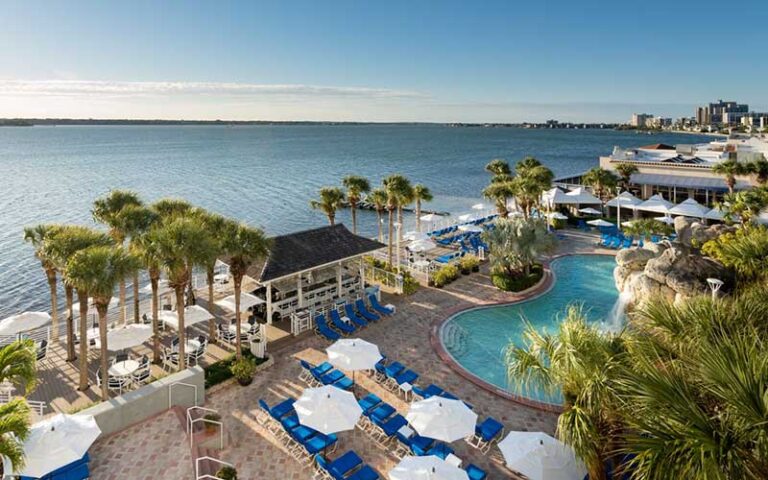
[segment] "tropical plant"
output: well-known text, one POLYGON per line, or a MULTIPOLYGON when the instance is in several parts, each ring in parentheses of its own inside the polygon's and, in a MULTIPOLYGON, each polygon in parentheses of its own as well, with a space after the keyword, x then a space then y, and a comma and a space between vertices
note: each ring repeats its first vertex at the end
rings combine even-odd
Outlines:
POLYGON ((635 235, 642 238, 647 238, 651 235, 669 235, 674 233, 674 227, 652 218, 632 220, 630 224, 624 227, 624 232, 631 235, 635 235))
POLYGON ((587 172, 582 178, 583 183, 591 187, 598 198, 603 199, 606 193, 616 187, 618 179, 614 173, 601 167, 594 167, 587 172))
POLYGON ((216 477, 222 480, 238 480, 237 472, 235 468, 230 466, 224 466, 219 469, 216 473, 216 477))
POLYGON ((768 188, 764 187, 756 187, 750 189, 726 194, 722 202, 718 204, 718 208, 724 213, 724 218, 729 221, 740 220, 743 226, 749 223, 758 216, 760 212, 768 206, 768 188))
MULTIPOLYGON (((136 238, 131 245, 131 252, 138 257, 142 265, 147 271, 152 292, 151 295, 151 318, 153 333, 153 362, 158 365, 161 361, 160 352, 160 339, 158 319, 159 311, 159 282, 162 270, 162 261, 161 252, 156 243, 155 244, 149 230, 146 234, 136 238)), ((159 228, 158 224, 153 228, 159 228)))
POLYGON ((413 199, 415 203, 416 228, 417 232, 421 232, 421 210, 422 202, 429 202, 433 200, 433 196, 429 188, 424 185, 419 183, 413 186, 413 199))
POLYGON ((768 278, 768 229, 764 226, 754 226, 746 228, 741 228, 733 232, 725 233, 716 238, 705 243, 702 248, 702 252, 716 259, 726 266, 735 270, 741 279, 748 281, 768 278))
POLYGON ((365 177, 354 175, 348 175, 343 178, 342 183, 346 189, 346 197, 351 210, 353 233, 357 234, 357 207, 363 196, 365 194, 371 190, 370 182, 365 177))
POLYGON ((762 157, 750 163, 749 166, 750 173, 754 175, 757 181, 761 186, 765 186, 768 182, 768 160, 764 157, 762 157))
POLYGON ((622 162, 616 165, 615 169, 618 174, 620 178, 621 184, 625 190, 628 186, 632 175, 638 172, 638 167, 633 163, 626 162, 622 162))
MULTIPOLYGON (((205 268, 208 293, 208 308, 212 313, 214 306, 214 285, 215 269, 216 263, 220 255, 224 254, 223 237, 220 232, 223 232, 230 221, 221 215, 204 210, 200 208, 193 209, 194 216, 200 220, 214 246, 208 253, 209 256, 202 261, 205 268)), ((216 322, 214 318, 209 319, 209 338, 212 342, 216 340, 216 322)))
POLYGON ((483 196, 494 202, 499 215, 503 217, 507 217, 508 211, 507 204, 509 199, 515 195, 516 190, 515 186, 512 182, 513 178, 509 163, 502 159, 494 159, 485 166, 485 170, 493 175, 492 176, 490 183, 482 192, 483 196))
POLYGON ((326 215, 330 225, 334 225, 337 210, 342 206, 345 199, 344 193, 339 187, 322 187, 319 191, 319 199, 310 201, 311 208, 322 211, 326 215))
POLYGON ((179 370, 186 369, 185 347, 186 341, 184 313, 186 303, 184 297, 186 289, 191 280, 192 267, 202 265, 210 258, 210 252, 216 250, 216 245, 210 238, 206 229, 198 219, 188 216, 179 216, 171 219, 148 233, 148 241, 154 244, 154 254, 165 272, 169 285, 175 292, 176 304, 176 311, 178 318, 179 350, 179 370))
POLYGON ((62 226, 51 224, 40 224, 36 226, 24 228, 24 240, 32 245, 35 250, 35 255, 40 262, 46 277, 49 288, 51 306, 52 328, 52 333, 56 338, 58 335, 58 303, 57 276, 58 272, 55 260, 49 249, 50 244, 46 240, 53 236, 62 226))
POLYGON ((494 159, 485 166, 486 171, 492 174, 492 182, 497 183, 508 181, 512 179, 512 173, 508 162, 502 159, 494 159))
MULTIPOLYGON (((120 222, 125 230, 129 238, 129 245, 132 250, 147 233, 151 227, 160 221, 160 217, 153 209, 140 205, 127 205, 120 213, 120 222)), ((132 280, 133 288, 133 308, 134 322, 139 324, 140 320, 139 269, 134 272, 132 280)))
POLYGON ((727 187, 728 187, 729 193, 733 193, 736 185, 736 177, 750 174, 750 168, 748 164, 740 162, 735 159, 728 159, 724 161, 716 164, 712 168, 713 173, 723 176, 727 187))
POLYGON ((371 204, 376 212, 377 218, 378 235, 377 238, 380 243, 383 239, 382 224, 383 217, 383 213, 386 209, 387 203, 387 196, 386 191, 382 188, 374 188, 366 197, 366 201, 371 204))
POLYGON ((556 238, 547 231, 546 222, 540 219, 510 218, 512 219, 499 219, 493 229, 485 231, 482 235, 489 248, 489 257, 492 269, 508 276, 513 276, 521 272, 529 276, 531 268, 540 256, 552 252, 556 246, 556 238))
MULTIPOLYGON (((62 273, 67 305, 67 318, 66 333, 67 361, 75 361, 73 295, 74 287, 67 274, 67 265, 69 260, 75 253, 93 246, 108 246, 113 244, 112 239, 104 233, 80 226, 65 225, 61 227, 57 233, 49 238, 49 251, 54 259, 58 269, 62 273)), ((78 292, 80 335, 87 331, 88 292, 78 292)), ((80 385, 82 389, 87 388, 87 356, 88 342, 80 341, 80 385)))
MULTIPOLYGON (((121 247, 105 246, 93 246, 75 253, 70 259, 67 265, 66 272, 67 278, 77 290, 82 303, 82 291, 91 296, 99 317, 99 333, 101 356, 100 365, 102 400, 108 400, 108 364, 107 317, 109 305, 115 288, 136 270, 140 267, 140 260, 121 247)), ((87 342, 82 321, 81 323, 81 344, 87 342)))
POLYGON ((576 453, 585 463, 591 479, 606 479, 605 463, 616 455, 615 433, 621 425, 617 414, 619 403, 615 385, 626 364, 626 347, 623 333, 607 334, 586 321, 583 311, 577 306, 570 306, 556 333, 541 332, 531 325, 527 325, 523 335, 525 344, 521 347, 511 343, 506 352, 509 381, 523 390, 539 388, 550 394, 561 393, 563 398, 563 413, 558 417, 557 434, 561 440, 572 447, 576 453))
POLYGON ((454 265, 445 265, 438 270, 434 273, 432 278, 433 282, 436 287, 441 288, 446 285, 457 279, 459 275, 459 269, 454 265))
POLYGON ((410 182, 405 176, 398 174, 394 174, 387 177, 383 180, 383 188, 387 198, 386 206, 388 213, 388 248, 387 252, 389 265, 393 265, 393 240, 394 220, 395 210, 399 211, 402 207, 401 202, 411 195, 412 189, 410 182))
MULTIPOLYGON (((25 466, 23 443, 29 435, 31 412, 24 396, 11 399, 8 403, 0 405, 0 456, 9 460, 15 469, 20 470, 25 466)), ((31 339, 22 341, 16 341, 0 348, 0 383, 9 383, 27 395, 36 389, 37 379, 35 345, 31 339)))
MULTIPOLYGON (((106 195, 95 200, 93 205, 92 212, 93 219, 97 222, 105 224, 109 227, 109 233, 116 245, 123 246, 125 241, 129 234, 126 218, 121 214, 126 207, 133 206, 141 206, 142 202, 139 197, 135 192, 124 190, 112 190, 106 195)), ((121 321, 125 323, 127 319, 126 296, 126 284, 125 279, 121 279, 119 286, 120 316, 121 321)))
POLYGON ((233 279, 235 300, 236 344, 236 354, 239 359, 242 355, 241 336, 241 319, 240 304, 242 281, 246 274, 249 267, 257 260, 267 255, 269 248, 269 243, 262 230, 250 227, 244 224, 230 221, 225 223, 224 227, 220 234, 222 249, 228 259, 229 269, 233 279))
POLYGON ((164 219, 173 219, 182 216, 186 216, 192 213, 194 209, 194 206, 185 200, 177 198, 163 198, 153 203, 151 207, 154 211, 164 219))
POLYGON ((241 385, 247 385, 252 381, 256 366, 254 361, 249 358, 240 357, 232 364, 230 368, 233 375, 241 385))

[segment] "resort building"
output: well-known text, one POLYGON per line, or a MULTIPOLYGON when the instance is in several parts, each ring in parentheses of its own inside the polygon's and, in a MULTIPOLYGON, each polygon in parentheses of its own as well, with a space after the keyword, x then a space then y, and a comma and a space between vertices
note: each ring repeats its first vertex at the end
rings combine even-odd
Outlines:
MULTIPOLYGON (((723 198, 728 189, 723 177, 712 171, 713 166, 730 158, 745 163, 761 158, 768 158, 768 139, 761 137, 752 137, 734 136, 724 140, 716 140, 706 144, 680 145, 655 144, 629 149, 615 147, 610 155, 599 157, 599 167, 615 172, 618 165, 622 163, 632 163, 639 170, 631 176, 628 188, 637 198, 646 199, 659 193, 666 199, 676 204, 690 197, 705 205, 712 205, 723 198)), ((582 174, 559 178, 554 181, 557 185, 569 188, 583 185, 582 174)), ((737 177, 736 190, 751 188, 756 181, 750 176, 737 177)))

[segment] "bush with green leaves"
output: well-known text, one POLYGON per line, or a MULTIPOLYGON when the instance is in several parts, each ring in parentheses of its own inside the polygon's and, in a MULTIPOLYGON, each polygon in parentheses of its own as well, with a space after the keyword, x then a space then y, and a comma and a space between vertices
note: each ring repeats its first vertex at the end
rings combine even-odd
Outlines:
POLYGON ((225 466, 221 468, 216 472, 216 477, 217 477, 223 480, 238 480, 237 472, 235 468, 230 466, 225 466))
POLYGON ((251 359, 243 357, 235 361, 230 368, 233 376, 240 382, 244 382, 252 380, 253 376, 255 372, 256 366, 255 362, 251 359))
POLYGON ((459 264, 461 271, 471 271, 475 269, 480 266, 480 261, 478 257, 474 255, 468 254, 460 258, 459 264))
POLYGON ((433 282, 436 287, 442 287, 448 284, 457 279, 460 273, 458 268, 454 265, 447 265, 442 267, 437 271, 433 275, 433 282))

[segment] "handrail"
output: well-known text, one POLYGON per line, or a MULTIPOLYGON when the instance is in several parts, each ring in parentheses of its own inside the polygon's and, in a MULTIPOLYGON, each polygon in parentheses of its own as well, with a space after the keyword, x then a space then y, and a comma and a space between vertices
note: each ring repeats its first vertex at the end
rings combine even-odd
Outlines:
POLYGON ((207 460, 224 466, 235 467, 231 464, 223 461, 213 457, 207 456, 203 456, 197 458, 195 462, 195 474, 196 480, 223 480, 218 477, 208 474, 201 476, 199 475, 200 465, 201 460, 207 460))
POLYGON ((197 406, 198 398, 198 387, 195 385, 183 382, 175 382, 170 384, 168 388, 169 402, 169 409, 173 407, 172 397, 173 387, 177 386, 182 386, 191 387, 194 391, 194 405, 197 406))
POLYGON ((224 427, 222 422, 209 419, 202 417, 196 419, 192 419, 191 412, 195 410, 200 410, 213 413, 218 414, 217 410, 196 406, 187 408, 187 432, 190 438, 190 448, 194 447, 194 423, 200 422, 218 425, 219 429, 220 443, 220 449, 224 449, 224 427))

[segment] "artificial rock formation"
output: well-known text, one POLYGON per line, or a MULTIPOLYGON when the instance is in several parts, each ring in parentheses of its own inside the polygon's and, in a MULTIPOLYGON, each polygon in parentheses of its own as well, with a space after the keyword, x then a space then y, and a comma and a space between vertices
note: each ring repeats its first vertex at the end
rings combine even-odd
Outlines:
POLYGON ((713 259, 702 255, 696 247, 734 228, 723 225, 708 226, 684 217, 676 217, 675 224, 677 239, 673 242, 666 241, 656 244, 649 244, 642 248, 633 248, 621 250, 616 256, 617 266, 613 272, 618 291, 629 293, 629 307, 637 307, 652 299, 662 298, 677 302, 708 291, 707 278, 713 277, 728 281, 730 274, 725 267, 713 259))

